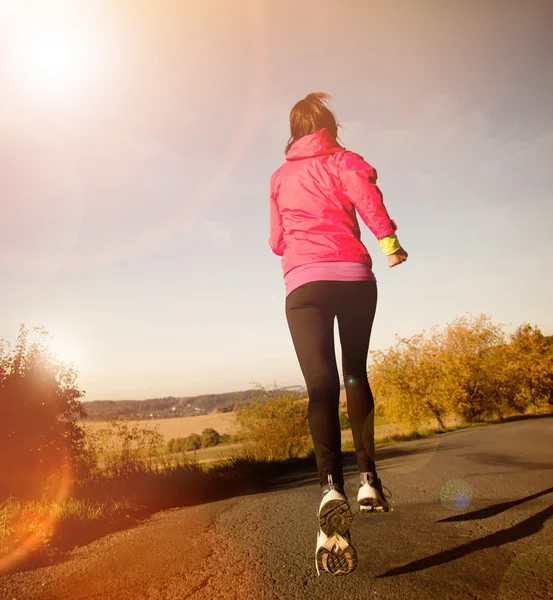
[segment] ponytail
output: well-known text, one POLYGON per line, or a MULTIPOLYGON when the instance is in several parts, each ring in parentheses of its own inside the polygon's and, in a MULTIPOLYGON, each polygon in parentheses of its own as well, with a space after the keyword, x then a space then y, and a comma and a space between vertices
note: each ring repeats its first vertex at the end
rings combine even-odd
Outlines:
POLYGON ((285 153, 287 153, 294 142, 300 138, 325 128, 334 138, 338 138, 338 124, 334 115, 327 102, 332 96, 323 92, 309 93, 305 98, 296 103, 290 114, 290 131, 291 135, 286 147, 285 153))

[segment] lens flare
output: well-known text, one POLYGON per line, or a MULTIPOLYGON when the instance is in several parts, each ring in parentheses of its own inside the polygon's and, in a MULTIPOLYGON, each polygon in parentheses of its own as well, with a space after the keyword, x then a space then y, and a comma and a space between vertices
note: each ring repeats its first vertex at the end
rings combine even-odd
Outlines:
POLYGON ((468 483, 461 479, 455 479, 447 482, 443 485, 440 491, 440 498, 442 503, 448 510, 455 511, 463 511, 471 504, 472 498, 472 490, 468 483))
POLYGON ((13 527, 18 533, 18 540, 14 547, 9 546, 0 553, 0 576, 11 571, 24 561, 27 557, 43 543, 44 537, 53 534, 59 522, 61 513, 61 507, 70 496, 74 477, 72 463, 66 448, 60 461, 61 465, 58 471, 49 477, 48 490, 37 490, 36 497, 41 497, 41 506, 48 506, 48 510, 44 514, 38 513, 32 517, 32 526, 29 526, 30 517, 26 514, 19 519, 16 515, 7 525, 13 527))

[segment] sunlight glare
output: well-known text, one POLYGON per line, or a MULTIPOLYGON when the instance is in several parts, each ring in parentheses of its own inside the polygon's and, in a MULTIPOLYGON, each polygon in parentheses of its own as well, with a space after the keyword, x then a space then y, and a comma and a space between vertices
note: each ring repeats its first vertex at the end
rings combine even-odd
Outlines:
POLYGON ((1 16, 9 11, 15 3, 15 0, 0 0, 0 16, 1 16))
POLYGON ((66 99, 76 94, 84 94, 99 87, 108 70, 109 62, 105 45, 100 37, 93 30, 68 21, 53 24, 43 23, 31 25, 19 24, 12 36, 11 45, 11 65, 15 77, 30 97, 37 100, 66 99))
POLYGON ((57 360, 67 365, 77 365, 80 361, 79 353, 75 345, 70 342, 66 339, 60 339, 57 335, 51 338, 49 345, 50 349, 57 360))

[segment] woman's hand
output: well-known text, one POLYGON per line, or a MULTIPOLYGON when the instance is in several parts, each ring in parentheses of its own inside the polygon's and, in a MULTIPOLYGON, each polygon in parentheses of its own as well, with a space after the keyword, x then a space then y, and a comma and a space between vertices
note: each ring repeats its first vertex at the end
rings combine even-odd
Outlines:
POLYGON ((402 263, 406 261, 408 257, 408 253, 402 248, 401 248, 394 253, 387 256, 388 263, 388 267, 391 268, 402 263))

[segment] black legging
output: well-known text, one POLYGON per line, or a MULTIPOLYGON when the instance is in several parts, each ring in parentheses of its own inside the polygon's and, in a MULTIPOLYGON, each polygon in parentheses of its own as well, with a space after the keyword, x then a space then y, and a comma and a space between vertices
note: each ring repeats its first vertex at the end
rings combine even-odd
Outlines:
POLYGON ((369 343, 377 302, 377 286, 375 282, 363 281, 317 281, 305 284, 292 291, 286 299, 286 315, 295 349, 306 384, 309 398, 308 411, 309 425, 313 441, 321 486, 327 483, 329 474, 333 476, 334 483, 343 484, 339 406, 340 385, 334 346, 334 319, 337 318, 342 352, 342 367, 347 399, 347 407, 360 472, 375 471, 374 424, 374 400, 367 377, 367 360, 369 343))

